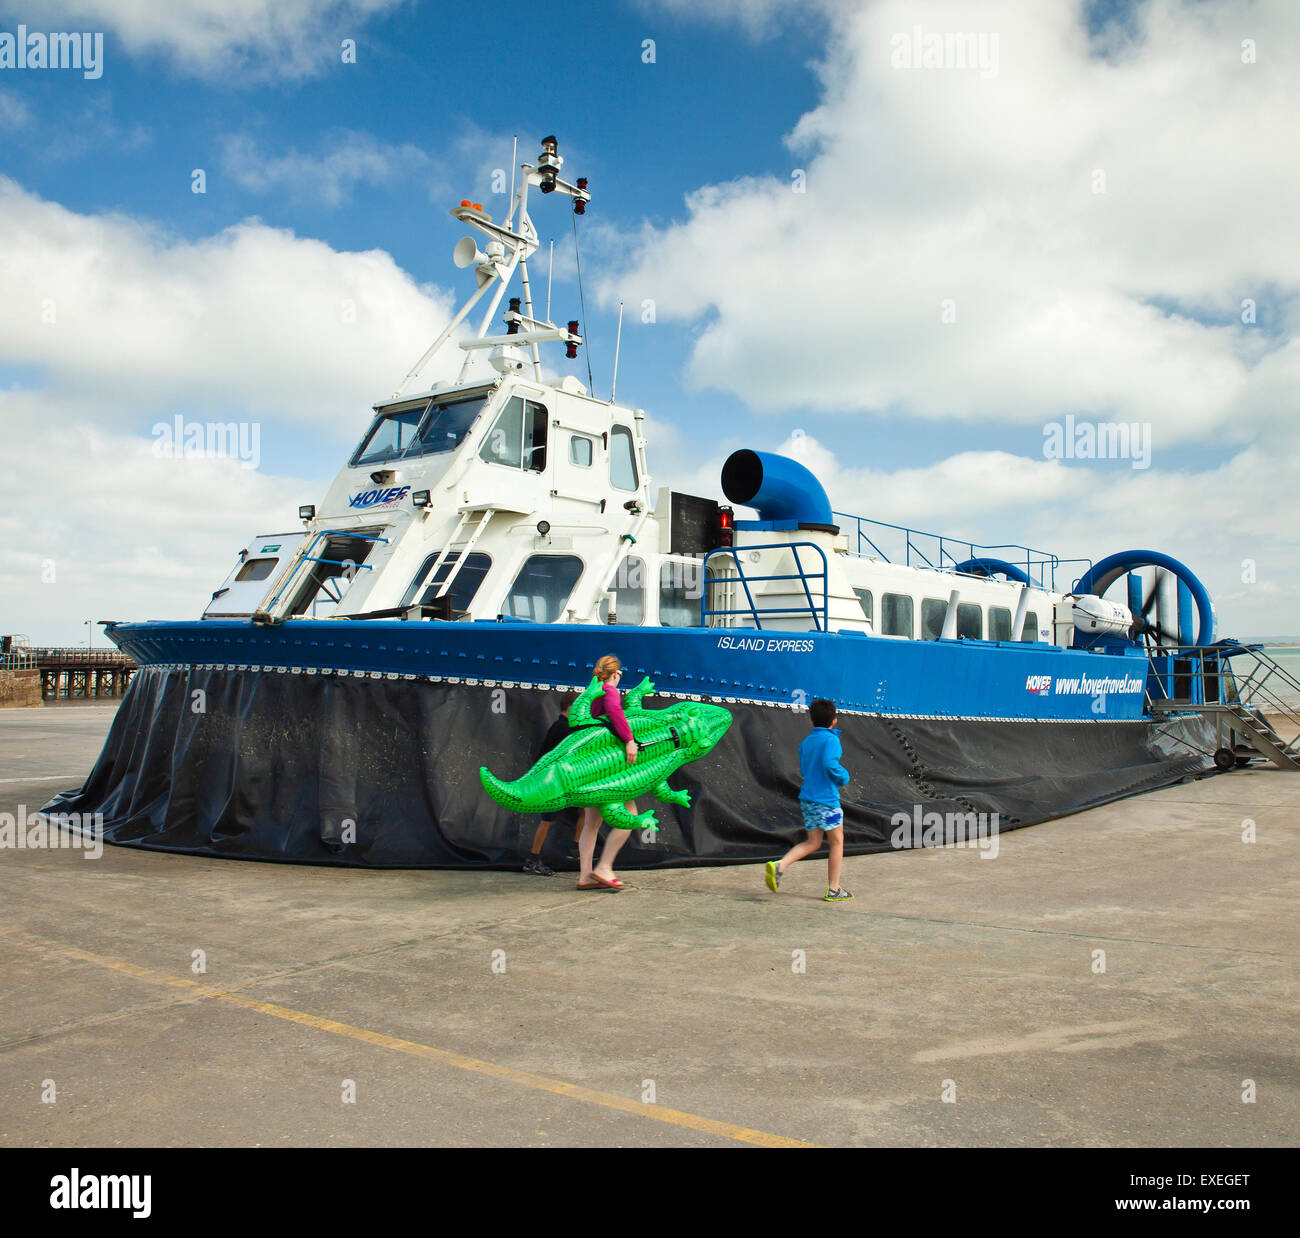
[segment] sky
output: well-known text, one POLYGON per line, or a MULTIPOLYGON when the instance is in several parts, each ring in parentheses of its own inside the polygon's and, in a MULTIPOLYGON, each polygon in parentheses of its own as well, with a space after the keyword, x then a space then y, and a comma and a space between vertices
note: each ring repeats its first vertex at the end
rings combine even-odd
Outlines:
POLYGON ((573 220, 565 201, 530 199, 543 242, 533 278, 544 282, 546 243, 555 240, 553 317, 581 320, 586 343, 577 361, 546 360, 609 395, 618 304, 625 304, 617 396, 646 410, 655 482, 716 496, 721 462, 739 446, 794 454, 821 476, 837 509, 990 544, 1028 544, 1074 560, 1145 547, 1185 560, 1215 595, 1220 634, 1252 639, 1300 634, 1300 342, 1300 163, 1293 130, 1300 103, 1300 7, 1287 0, 1054 0, 613 0, 600 4, 534 0, 511 26, 483 6, 398 0, 53 0, 33 7, 0 2, 0 625, 48 644, 85 643, 89 619, 195 618, 253 534, 294 529, 297 505, 318 500, 370 418, 473 287, 448 259, 463 230, 447 212, 464 197, 504 214, 514 137, 525 160, 554 132, 570 177, 588 176, 593 201, 579 227, 583 288, 575 280, 573 220), (102 36, 95 68, 18 68, 4 47, 19 28, 102 36), (238 454, 167 452, 176 417, 186 426, 237 422, 246 437, 238 454), (1085 456, 1090 431, 1124 425, 1112 458, 1085 456))

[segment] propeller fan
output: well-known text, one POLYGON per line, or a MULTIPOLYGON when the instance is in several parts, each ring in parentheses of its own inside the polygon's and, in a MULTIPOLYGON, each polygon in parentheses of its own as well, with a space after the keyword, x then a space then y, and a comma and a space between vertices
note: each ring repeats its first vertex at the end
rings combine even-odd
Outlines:
POLYGON ((1179 580, 1175 573, 1163 567, 1155 567, 1149 587, 1144 591, 1142 577, 1136 573, 1130 573, 1127 578, 1129 608, 1135 616, 1134 634, 1142 637, 1148 651, 1164 648, 1175 648, 1185 644, 1181 629, 1179 609, 1179 580))

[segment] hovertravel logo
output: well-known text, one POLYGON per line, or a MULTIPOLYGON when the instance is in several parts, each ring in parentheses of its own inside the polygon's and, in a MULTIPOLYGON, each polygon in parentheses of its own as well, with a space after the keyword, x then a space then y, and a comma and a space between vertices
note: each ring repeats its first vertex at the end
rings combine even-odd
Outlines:
POLYGON ((26 25, 18 25, 16 34, 0 30, 0 70, 53 69, 80 69, 87 81, 102 77, 103 32, 79 32, 29 33, 26 25))
POLYGON ((399 501, 407 495, 411 488, 408 484, 403 486, 375 489, 360 492, 350 497, 348 501, 351 508, 358 509, 366 509, 390 505, 399 501))

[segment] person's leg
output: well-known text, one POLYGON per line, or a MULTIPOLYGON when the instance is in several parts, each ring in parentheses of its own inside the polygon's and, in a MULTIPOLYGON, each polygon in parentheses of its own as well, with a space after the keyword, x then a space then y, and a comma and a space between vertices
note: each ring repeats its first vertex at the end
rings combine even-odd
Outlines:
POLYGON ((841 826, 825 831, 829 847, 828 866, 828 885, 831 890, 839 889, 840 878, 843 855, 844 831, 841 826))
POLYGON ((581 828, 578 838, 579 866, 579 884, 586 884, 590 882, 593 866, 594 853, 601 820, 599 810, 594 808, 585 808, 580 816, 581 828))
MULTIPOLYGON (((608 881, 614 880, 613 862, 618 853, 626 843, 630 835, 630 830, 611 828, 608 832, 599 862, 593 871, 598 876, 608 881)), ((637 814, 636 802, 628 802, 625 806, 630 813, 637 814)))
POLYGON ((547 820, 543 820, 536 829, 530 853, 534 856, 540 855, 551 825, 551 821, 547 820))
POLYGON ((806 835, 805 839, 790 849, 777 864, 777 873, 782 874, 791 865, 801 859, 814 853, 821 847, 823 838, 823 831, 818 828, 805 830, 806 835))

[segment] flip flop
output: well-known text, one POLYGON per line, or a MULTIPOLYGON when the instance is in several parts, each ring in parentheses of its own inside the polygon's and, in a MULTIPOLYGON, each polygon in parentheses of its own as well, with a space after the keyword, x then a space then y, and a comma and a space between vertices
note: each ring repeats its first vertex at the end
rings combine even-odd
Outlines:
POLYGON ((576 889, 580 891, 603 891, 614 888, 601 883, 591 883, 585 884, 580 882, 576 884, 576 889))
POLYGON ((608 881, 593 873, 592 876, 593 881, 597 882, 603 888, 617 891, 625 888, 624 884, 621 880, 615 879, 612 881, 608 881))

